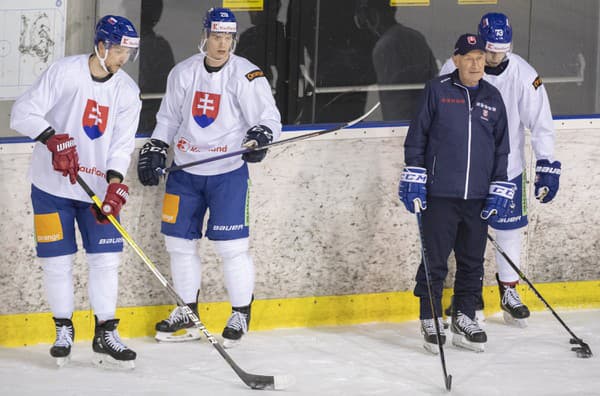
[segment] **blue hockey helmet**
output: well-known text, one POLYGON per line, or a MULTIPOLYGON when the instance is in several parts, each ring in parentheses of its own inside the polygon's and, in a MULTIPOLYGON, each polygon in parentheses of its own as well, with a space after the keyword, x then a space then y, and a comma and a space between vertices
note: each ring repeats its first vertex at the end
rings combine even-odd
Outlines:
POLYGON ((207 11, 204 21, 204 28, 207 38, 210 32, 226 33, 229 33, 235 36, 237 32, 237 24, 235 16, 231 10, 227 8, 212 8, 207 11))
POLYGON ((512 42, 512 29, 507 16, 501 13, 488 13, 483 15, 478 26, 479 35, 486 41, 486 50, 493 52, 506 52, 510 51, 512 42))
POLYGON ((117 45, 128 48, 130 52, 130 58, 136 59, 140 38, 134 26, 127 18, 119 16, 107 15, 98 21, 96 27, 94 44, 97 46, 99 42, 103 42, 106 48, 109 48, 114 45, 117 45))

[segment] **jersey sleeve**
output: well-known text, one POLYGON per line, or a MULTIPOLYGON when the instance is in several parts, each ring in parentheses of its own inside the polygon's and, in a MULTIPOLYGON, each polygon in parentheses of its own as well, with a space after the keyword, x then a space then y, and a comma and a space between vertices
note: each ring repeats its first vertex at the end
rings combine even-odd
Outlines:
POLYGON ((443 75, 452 73, 456 68, 456 67, 452 59, 453 58, 448 58, 442 66, 439 73, 440 76, 443 75))
POLYGON ((118 112, 113 130, 113 137, 110 144, 107 161, 107 170, 111 169, 120 173, 125 177, 131 160, 131 155, 135 147, 135 135, 139 121, 141 106, 141 101, 139 98, 139 89, 129 88, 127 94, 123 96, 123 100, 119 103, 118 112))
POLYGON ((537 160, 546 159, 552 162, 554 154, 555 131, 548 96, 541 79, 534 69, 527 65, 528 67, 525 73, 521 76, 522 88, 523 91, 519 105, 519 111, 523 125, 531 131, 531 142, 537 160))
MULTIPOLYGON (((44 117, 55 104, 56 99, 53 88, 61 85, 59 70, 61 69, 54 64, 47 68, 42 74, 27 91, 17 98, 11 110, 10 123, 10 128, 22 134, 34 139, 50 126, 44 117)), ((61 134, 61 131, 56 132, 61 134)))
POLYGON ((250 125, 266 125, 273 133, 273 141, 278 140, 281 134, 281 117, 276 105, 270 86, 264 74, 260 69, 257 68, 248 72, 238 80, 237 87, 237 96, 241 112, 246 122, 250 125))
POLYGON ((494 128, 495 146, 495 154, 492 181, 508 181, 508 176, 507 172, 508 164, 508 155, 510 151, 508 124, 507 112, 503 101, 502 101, 500 93, 498 93, 499 100, 497 105, 499 113, 498 121, 494 128))
POLYGON ((167 81, 166 91, 156 116, 157 123, 151 138, 160 140, 170 145, 184 119, 184 102, 187 89, 181 66, 176 66, 169 74, 167 81))

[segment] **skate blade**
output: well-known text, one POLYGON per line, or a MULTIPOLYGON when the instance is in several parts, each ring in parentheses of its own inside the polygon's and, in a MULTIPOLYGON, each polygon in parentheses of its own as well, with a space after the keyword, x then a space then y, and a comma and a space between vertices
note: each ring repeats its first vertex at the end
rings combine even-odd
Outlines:
POLYGON ((439 353, 439 348, 437 344, 430 343, 428 342, 424 342, 423 346, 425 350, 434 355, 438 355, 439 353))
POLYGON ((527 321, 527 319, 521 319, 515 318, 507 312, 503 310, 503 317, 506 324, 520 328, 525 328, 528 326, 527 321))
POLYGON ((469 350, 479 353, 484 352, 485 348, 485 343, 477 343, 469 341, 463 335, 457 334, 453 334, 452 344, 457 347, 469 350))
POLYGON ((200 332, 196 327, 178 331, 173 333, 163 332, 156 332, 155 339, 159 342, 183 342, 196 340, 201 339, 200 332))
POLYGON ((69 363, 71 359, 70 355, 63 357, 59 357, 55 358, 55 361, 58 367, 62 367, 68 364, 69 363))
POLYGON ((135 360, 120 361, 113 358, 109 355, 101 353, 94 352, 94 357, 92 363, 97 367, 104 369, 130 370, 135 369, 135 360))
POLYGON ((225 339, 223 341, 223 347, 227 349, 231 349, 237 347, 241 342, 241 338, 237 340, 225 339))

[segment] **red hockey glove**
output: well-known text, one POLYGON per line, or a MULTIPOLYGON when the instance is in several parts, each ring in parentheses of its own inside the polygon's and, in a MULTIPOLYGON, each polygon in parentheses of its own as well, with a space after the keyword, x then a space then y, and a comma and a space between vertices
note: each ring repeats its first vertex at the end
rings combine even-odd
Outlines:
POLYGON ((119 213, 122 207, 126 202, 128 198, 128 188, 125 184, 119 183, 112 183, 108 185, 106 194, 102 206, 102 212, 105 216, 111 214, 116 217, 119 213))
POLYGON ((46 146, 52 153, 52 160, 53 168, 57 171, 62 172, 63 176, 69 176, 71 184, 75 185, 79 167, 78 156, 74 139, 67 134, 54 134, 46 142, 46 146))
POLYGON ((107 217, 111 213, 115 218, 119 214, 122 207, 126 202, 128 198, 128 188, 125 184, 117 183, 110 183, 107 188, 105 198, 102 204, 102 209, 99 208, 93 203, 90 208, 96 220, 100 224, 107 224, 110 222, 107 217))

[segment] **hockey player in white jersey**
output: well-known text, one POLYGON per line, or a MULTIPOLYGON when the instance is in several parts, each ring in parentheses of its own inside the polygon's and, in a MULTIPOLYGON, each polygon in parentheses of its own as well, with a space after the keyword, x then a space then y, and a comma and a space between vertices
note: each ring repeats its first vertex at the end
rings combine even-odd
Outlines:
MULTIPOLYGON (((237 26, 235 15, 227 8, 211 8, 206 14, 204 22, 204 35, 199 48, 200 52, 177 64, 169 74, 166 92, 157 115, 157 125, 150 139, 140 150, 138 174, 143 185, 158 185, 159 177, 155 171, 158 166, 164 169, 168 147, 173 144, 174 164, 180 165, 239 149, 242 145, 260 147, 278 138, 281 132, 280 115, 274 101, 269 84, 262 71, 244 58, 234 55, 237 26)), ((169 254, 174 288, 188 306, 197 314, 197 301, 201 280, 201 260, 196 246, 203 233, 203 222, 207 209, 210 214, 204 235, 212 241, 222 260, 225 284, 232 307, 231 315, 222 333, 225 347, 231 347, 238 343, 250 324, 254 285, 254 266, 249 253, 248 197, 250 183, 247 162, 259 162, 266 156, 266 150, 257 150, 245 154, 191 167, 169 173, 163 204, 161 232, 165 235, 165 245, 169 254)), ((180 308, 176 307, 168 318, 156 324, 156 339, 160 341, 184 341, 200 338, 199 332, 180 308)))
POLYGON ((141 105, 138 85, 120 68, 130 59, 135 58, 139 44, 139 37, 132 23, 124 17, 107 15, 96 24, 94 53, 65 57, 50 65, 28 90, 16 100, 11 112, 11 128, 36 141, 30 170, 32 199, 37 253, 42 265, 44 286, 56 328, 56 341, 49 351, 60 366, 68 361, 75 336, 75 330, 71 319, 74 309, 74 288, 72 276, 73 257, 77 249, 75 233, 75 220, 81 234, 88 266, 88 291, 91 306, 95 314, 95 335, 92 343, 95 363, 102 365, 109 364, 133 369, 136 353, 122 342, 116 328, 119 322, 115 317, 118 287, 118 269, 123 243, 119 233, 108 221, 106 214, 117 216, 128 197, 128 189, 123 181, 130 162, 141 105), (102 211, 97 208, 83 189, 76 182, 78 176, 82 177, 86 182, 103 200, 102 211))
MULTIPOLYGON (((536 158, 535 196, 542 203, 550 202, 558 192, 561 163, 554 160, 554 148, 555 134, 549 100, 541 79, 534 68, 522 58, 512 52, 512 29, 508 17, 501 13, 488 13, 483 16, 478 26, 478 33, 486 42, 486 65, 484 79, 491 83, 500 91, 506 107, 509 124, 510 148, 508 167, 508 179, 518 187, 514 197, 515 209, 505 217, 495 216, 489 220, 490 226, 495 229, 496 239, 517 267, 520 263, 522 230, 528 223, 527 215, 526 186, 525 129, 531 130, 531 142, 536 158)), ((515 287, 518 283, 520 277, 497 251, 496 256, 497 272, 496 276, 499 287, 502 311, 506 322, 521 327, 526 327, 526 319, 530 314, 529 309, 523 304, 515 287)), ((455 69, 450 59, 443 66, 439 74, 448 74, 455 69)), ((479 308, 483 308, 483 299, 479 308)))

